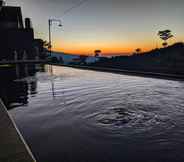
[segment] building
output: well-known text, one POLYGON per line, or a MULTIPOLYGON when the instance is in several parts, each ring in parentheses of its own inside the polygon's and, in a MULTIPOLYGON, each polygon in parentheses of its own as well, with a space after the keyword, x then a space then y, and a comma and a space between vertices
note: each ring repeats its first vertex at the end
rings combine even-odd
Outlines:
POLYGON ((0 0, 0 36, 1 34, 0 41, 0 45, 1 49, 0 54, 0 60, 13 60, 15 57, 15 53, 17 53, 18 60, 19 59, 25 58, 25 52, 26 54, 26 59, 34 59, 36 56, 35 48, 34 47, 34 34, 30 19, 26 17, 25 21, 23 21, 21 9, 21 7, 7 6, 5 5, 3 1, 0 0))

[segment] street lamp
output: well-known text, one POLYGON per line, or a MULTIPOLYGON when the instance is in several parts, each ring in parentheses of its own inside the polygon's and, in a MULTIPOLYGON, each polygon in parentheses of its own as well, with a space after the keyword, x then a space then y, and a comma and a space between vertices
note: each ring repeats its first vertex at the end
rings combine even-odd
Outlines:
POLYGON ((49 28, 49 52, 51 57, 52 51, 52 44, 51 40, 52 42, 51 35, 52 37, 51 32, 51 27, 54 21, 55 22, 59 23, 58 26, 61 27, 62 27, 62 24, 60 19, 50 19, 48 20, 49 28))

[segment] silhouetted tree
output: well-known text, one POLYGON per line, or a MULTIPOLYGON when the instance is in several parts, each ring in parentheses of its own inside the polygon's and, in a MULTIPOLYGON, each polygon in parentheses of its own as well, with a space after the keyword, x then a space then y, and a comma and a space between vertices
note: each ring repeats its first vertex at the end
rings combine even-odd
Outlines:
POLYGON ((47 49, 49 48, 49 43, 47 41, 43 41, 43 47, 47 49))
POLYGON ((141 49, 139 48, 138 47, 135 51, 137 55, 138 54, 141 53, 141 49))
POLYGON ((171 30, 162 30, 164 31, 160 31, 159 30, 158 35, 164 42, 161 44, 165 47, 168 45, 167 40, 173 37, 172 33, 171 35, 171 30))
POLYGON ((95 50, 94 53, 95 53, 95 57, 99 57, 101 53, 101 50, 95 50))

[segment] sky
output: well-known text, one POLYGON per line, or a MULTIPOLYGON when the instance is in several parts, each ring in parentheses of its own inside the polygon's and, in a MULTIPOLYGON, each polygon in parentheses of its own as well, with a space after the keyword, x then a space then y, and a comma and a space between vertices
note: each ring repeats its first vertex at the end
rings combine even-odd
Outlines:
POLYGON ((159 38, 157 34, 160 30, 170 29, 174 37, 168 42, 171 44, 175 42, 182 41, 184 40, 184 14, 183 10, 184 6, 184 0, 6 0, 7 5, 21 6, 22 8, 24 18, 29 17, 31 18, 35 32, 35 37, 45 39, 43 40, 48 40, 48 18, 61 19, 63 27, 62 28, 58 27, 56 22, 52 26, 52 39, 53 49, 56 51, 61 51, 66 53, 79 54, 86 54, 93 55, 95 49, 100 49, 103 54, 110 55, 124 54, 125 55, 133 52, 136 48, 140 48, 144 51, 148 51, 157 47, 161 47, 162 42, 159 38), (78 6, 67 12, 71 7, 78 6), (80 2, 84 2, 79 6, 80 2))

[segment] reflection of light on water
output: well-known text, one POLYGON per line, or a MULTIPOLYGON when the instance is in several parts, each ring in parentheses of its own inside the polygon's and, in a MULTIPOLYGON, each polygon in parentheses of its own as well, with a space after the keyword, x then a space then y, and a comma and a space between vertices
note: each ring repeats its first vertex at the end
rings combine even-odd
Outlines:
POLYGON ((55 93, 54 84, 54 80, 51 80, 51 84, 52 90, 53 100, 55 97, 55 93))
MULTIPOLYGON (((46 65, 45 68, 48 74, 49 74, 49 78, 46 79, 50 80, 51 84, 51 90, 53 99, 56 99, 58 95, 57 95, 55 87, 55 79, 57 79, 57 76, 60 76, 60 78, 62 73, 63 75, 63 71, 59 70, 61 68, 57 68, 57 66, 50 65, 46 65)), ((66 102, 64 94, 64 91, 62 91, 62 94, 64 105, 66 102)))
POLYGON ((46 70, 48 73, 49 74, 50 74, 51 90, 53 99, 55 99, 55 92, 54 79, 55 76, 53 74, 53 66, 51 65, 46 65, 46 70))

